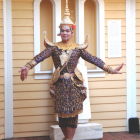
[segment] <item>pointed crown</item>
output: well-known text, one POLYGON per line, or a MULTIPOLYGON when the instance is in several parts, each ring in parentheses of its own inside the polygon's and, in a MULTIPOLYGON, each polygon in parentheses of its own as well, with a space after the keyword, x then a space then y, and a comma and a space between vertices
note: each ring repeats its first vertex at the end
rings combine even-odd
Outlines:
POLYGON ((74 24, 70 18, 70 14, 68 6, 68 0, 66 0, 66 5, 64 15, 64 17, 60 24, 60 26, 66 25, 71 26, 75 25, 74 24))

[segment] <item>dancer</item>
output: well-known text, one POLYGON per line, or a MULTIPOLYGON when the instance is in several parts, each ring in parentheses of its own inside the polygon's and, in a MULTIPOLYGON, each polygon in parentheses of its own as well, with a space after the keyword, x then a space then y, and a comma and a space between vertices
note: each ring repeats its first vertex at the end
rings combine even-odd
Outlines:
POLYGON ((81 57, 85 60, 97 66, 110 74, 123 74, 119 71, 123 66, 123 62, 120 66, 113 70, 112 68, 108 66, 99 58, 95 56, 93 56, 85 50, 87 48, 88 44, 88 39, 86 38, 85 42, 82 44, 71 43, 71 39, 74 34, 75 25, 74 25, 69 16, 70 16, 69 10, 68 7, 68 0, 66 0, 66 7, 64 15, 64 18, 60 24, 60 35, 62 39, 62 41, 57 43, 53 43, 48 40, 46 36, 45 35, 45 40, 44 44, 46 48, 23 67, 22 67, 20 71, 21 73, 20 77, 23 82, 27 77, 28 73, 28 71, 31 69, 36 65, 45 59, 51 56, 53 60, 55 68, 55 72, 52 76, 50 83, 50 93, 53 100, 55 104, 55 115, 59 117, 59 125, 65 137, 63 140, 71 140, 73 139, 78 122, 78 114, 82 113, 83 109, 83 101, 85 100, 86 96, 86 89, 83 85, 83 80, 82 76, 80 72, 77 68, 78 60, 81 57))

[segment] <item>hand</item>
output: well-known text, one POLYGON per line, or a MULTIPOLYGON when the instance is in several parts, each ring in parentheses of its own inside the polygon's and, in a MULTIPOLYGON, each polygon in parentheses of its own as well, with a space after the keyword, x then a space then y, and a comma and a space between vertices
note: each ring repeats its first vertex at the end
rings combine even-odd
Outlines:
POLYGON ((26 78, 27 80, 27 77, 29 69, 28 67, 23 67, 18 71, 21 72, 20 78, 23 82, 26 78))
POLYGON ((121 68, 123 67, 124 63, 123 63, 115 69, 113 70, 112 74, 122 74, 122 72, 120 72, 121 68))

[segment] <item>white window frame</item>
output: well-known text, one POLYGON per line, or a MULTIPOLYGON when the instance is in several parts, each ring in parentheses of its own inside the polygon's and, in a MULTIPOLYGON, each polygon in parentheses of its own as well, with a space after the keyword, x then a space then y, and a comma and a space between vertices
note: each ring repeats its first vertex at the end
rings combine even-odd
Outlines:
MULTIPOLYGON (((96 51, 97 57, 98 57, 104 61, 105 61, 105 33, 104 26, 105 28, 104 17, 104 1, 102 0, 93 0, 96 4, 96 12, 97 32, 96 39, 97 37, 97 44, 96 48, 97 52, 96 51)), ((35 56, 40 53, 40 13, 40 2, 43 0, 34 0, 34 56, 35 56)), ((51 0, 53 4, 53 27, 54 31, 53 34, 53 42, 55 42, 60 41, 60 37, 57 37, 57 30, 59 25, 61 21, 61 0, 51 0)), ((40 64, 39 63, 36 67, 35 65, 34 71, 35 79, 50 79, 52 74, 52 71, 41 71, 40 66, 40 64)), ((76 23, 78 23, 80 23, 76 25, 78 26, 76 27, 81 26, 81 21, 77 22, 81 17, 79 14, 78 11, 78 10, 82 10, 83 11, 79 11, 83 13, 82 17, 85 18, 84 17, 84 2, 87 0, 76 0, 76 23), (83 1, 83 3, 82 8, 78 7, 78 6, 81 1, 83 1), (80 18, 78 17, 80 16, 80 18)), ((88 77, 105 77, 105 72, 101 69, 97 67, 96 69, 87 70, 88 74, 88 77)), ((80 28, 76 28, 76 37, 77 35, 76 42, 79 43, 83 43, 84 41, 84 29, 79 27, 80 28), (81 29, 82 29, 82 34, 83 36, 79 36, 81 35, 81 29), (82 40, 83 42, 79 41, 82 40)), ((83 21, 82 25, 85 25, 84 24, 84 18, 83 21)), ((82 62, 83 64, 85 63, 83 62, 82 62)), ((82 59, 81 61, 83 61, 82 59)))
MULTIPOLYGON (((35 56, 40 53, 40 4, 42 0, 34 0, 34 56, 35 56)), ((56 33, 58 26, 59 28, 59 24, 61 21, 61 0, 51 0, 51 1, 53 5, 53 30, 54 28, 53 37, 53 42, 56 42, 60 40, 57 36, 57 33, 56 33)), ((34 75, 35 77, 33 78, 38 79, 50 79, 52 74, 52 71, 41 71, 40 64, 39 62, 39 64, 35 66, 34 71, 34 75)))
MULTIPOLYGON (((96 56, 101 59, 105 62, 105 31, 104 27, 105 29, 105 24, 104 19, 105 21, 104 14, 104 1, 102 0, 93 0, 96 4, 96 30, 97 28, 96 33, 96 56)), ((96 69, 87 70, 88 74, 88 77, 105 77, 105 71, 104 71, 98 67, 96 67, 96 69)))

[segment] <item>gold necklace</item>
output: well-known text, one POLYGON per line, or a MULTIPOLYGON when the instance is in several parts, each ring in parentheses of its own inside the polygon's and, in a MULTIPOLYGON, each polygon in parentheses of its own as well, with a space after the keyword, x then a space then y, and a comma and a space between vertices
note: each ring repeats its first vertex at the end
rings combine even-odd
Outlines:
POLYGON ((58 48, 63 50, 63 51, 67 50, 71 50, 76 48, 77 44, 75 43, 70 42, 72 43, 67 43, 57 42, 59 43, 55 43, 55 44, 58 48))

